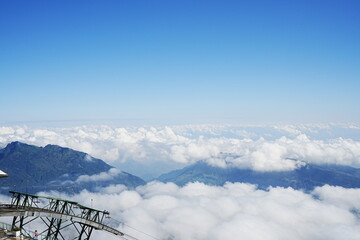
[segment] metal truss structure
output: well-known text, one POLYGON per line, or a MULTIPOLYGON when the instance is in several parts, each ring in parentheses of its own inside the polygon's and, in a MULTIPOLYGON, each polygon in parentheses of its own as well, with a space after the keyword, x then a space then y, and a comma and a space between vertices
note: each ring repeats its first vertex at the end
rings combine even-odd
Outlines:
POLYGON ((0 204, 0 216, 13 216, 12 227, 15 228, 19 228, 23 235, 31 237, 29 233, 24 230, 26 225, 37 219, 41 219, 46 226, 45 230, 40 232, 41 236, 45 236, 45 239, 50 240, 65 240, 65 236, 62 234, 63 230, 71 227, 75 230, 76 236, 71 239, 85 240, 89 240, 94 229, 99 230, 103 230, 123 238, 127 237, 133 239, 132 237, 109 226, 104 223, 104 219, 109 217, 109 212, 105 211, 101 211, 78 204, 77 202, 54 198, 50 197, 46 197, 23 193, 11 191, 12 197, 11 204, 0 204))

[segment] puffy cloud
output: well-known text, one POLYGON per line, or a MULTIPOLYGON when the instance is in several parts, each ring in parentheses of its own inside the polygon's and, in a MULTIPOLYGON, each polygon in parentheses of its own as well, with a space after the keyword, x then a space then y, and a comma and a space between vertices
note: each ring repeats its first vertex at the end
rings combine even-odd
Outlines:
POLYGON ((317 196, 320 200, 325 201, 339 207, 350 210, 360 210, 360 190, 358 189, 347 188, 330 186, 328 185, 324 185, 326 186, 315 188, 313 192, 315 196, 317 196))
MULTIPOLYGON (((133 190, 128 190, 121 187, 116 187, 110 192, 105 191, 97 193, 85 191, 73 196, 62 196, 85 205, 93 204, 93 208, 109 210, 113 219, 119 220, 118 222, 107 220, 116 228, 130 235, 143 240, 158 239, 196 240, 265 239, 310 239, 360 239, 360 219, 358 213, 360 209, 359 203, 360 189, 347 189, 340 187, 325 186, 317 188, 313 193, 307 193, 289 188, 271 188, 267 191, 259 190, 254 185, 239 183, 228 183, 221 187, 211 186, 200 183, 191 183, 183 187, 179 187, 171 183, 152 182, 133 190)), ((113 235, 95 231, 94 235, 95 239, 116 239, 113 235)), ((40 193, 45 196, 48 193, 40 193)))
POLYGON ((101 193, 104 194, 109 194, 118 193, 123 191, 127 189, 127 187, 126 186, 121 184, 116 184, 118 185, 110 185, 106 187, 100 188, 97 190, 101 193))
POLYGON ((55 144, 85 152, 93 156, 104 160, 111 164, 131 160, 146 163, 168 161, 187 164, 202 160, 206 160, 210 164, 223 167, 230 166, 249 168, 260 171, 278 171, 294 169, 306 163, 325 163, 347 165, 360 167, 360 140, 340 137, 319 139, 317 135, 311 133, 324 131, 329 132, 338 129, 354 132, 359 131, 353 125, 345 126, 337 126, 331 125, 287 125, 265 126, 246 126, 242 127, 225 125, 193 125, 166 127, 115 128, 107 126, 85 126, 68 128, 36 129, 25 127, 0 127, 0 144, 4 146, 10 141, 20 141, 41 146, 49 144, 55 144))
POLYGON ((274 128, 294 135, 298 135, 302 133, 301 130, 297 129, 299 128, 293 125, 276 125, 278 126, 274 126, 274 128))
MULTIPOLYGON (((271 188, 267 191, 259 190, 254 185, 239 183, 228 183, 221 187, 210 186, 200 183, 191 183, 183 187, 170 183, 151 182, 132 191, 121 185, 114 185, 100 189, 97 194, 85 190, 78 194, 72 196, 56 192, 38 194, 42 195, 59 196, 99 209, 109 210, 113 218, 122 222, 111 222, 112 226, 142 240, 155 239, 192 239, 196 240, 261 239, 360 239, 360 189, 347 189, 340 187, 327 186, 319 187, 309 194, 289 188, 271 188)), ((189 163, 204 159, 210 164, 222 167, 233 166, 261 171, 277 171, 294 169, 305 163, 323 163, 340 164, 360 167, 360 139, 339 136, 339 132, 333 135, 334 125, 304 125, 248 126, 244 127, 212 125, 185 126, 137 128, 114 128, 107 126, 85 126, 69 128, 35 129, 24 127, 0 127, 0 143, 3 147, 10 141, 20 141, 41 146, 55 144, 86 152, 91 156, 103 159, 110 163, 134 160, 141 162, 166 161, 189 163), (330 137, 319 138, 326 131, 330 137)), ((77 181, 96 181, 107 180, 121 173, 113 169, 107 172, 91 176, 80 176, 77 181)), ((110 234, 94 231, 94 239, 118 239, 110 234)), ((353 132, 360 131, 357 126, 350 125, 338 127, 353 132)), ((0 196, 1 203, 8 201, 8 197, 0 196)), ((86 155, 85 160, 91 161, 91 157, 86 155)))
MULTIPOLYGON (((359 222, 355 215, 345 207, 333 204, 326 200, 317 200, 311 195, 288 188, 273 188, 268 191, 257 190, 254 186, 246 184, 227 184, 222 187, 209 186, 199 183, 192 183, 174 192, 170 185, 168 193, 164 191, 164 183, 151 183, 152 195, 141 195, 142 200, 133 207, 123 210, 121 217, 126 224, 143 231, 159 239, 206 239, 218 240, 223 239, 332 239, 344 239, 344 235, 349 239, 356 239, 360 237, 359 222), (159 186, 160 191, 153 190, 155 185, 159 186)), ((143 239, 151 239, 124 226, 123 231, 129 231, 136 237, 143 239)), ((144 186, 142 191, 148 187, 144 186)), ((359 193, 358 189, 353 191, 359 193)))
POLYGON ((111 180, 112 179, 118 175, 121 174, 121 171, 115 168, 111 168, 108 172, 102 172, 98 174, 92 175, 82 175, 77 178, 76 182, 94 182, 111 180))
POLYGON ((5 135, 14 134, 15 132, 15 130, 13 128, 9 127, 0 127, 0 135, 5 135))

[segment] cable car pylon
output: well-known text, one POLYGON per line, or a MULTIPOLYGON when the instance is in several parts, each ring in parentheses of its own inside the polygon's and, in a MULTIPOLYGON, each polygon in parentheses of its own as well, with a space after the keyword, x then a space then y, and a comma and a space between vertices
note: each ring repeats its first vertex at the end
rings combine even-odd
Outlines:
POLYGON ((94 229, 106 231, 124 239, 137 239, 112 227, 104 223, 105 218, 108 218, 110 212, 106 211, 102 211, 84 206, 76 202, 67 200, 24 193, 12 191, 9 191, 12 195, 10 204, 0 204, 0 216, 13 216, 12 228, 19 228, 22 234, 26 236, 31 237, 29 232, 23 230, 25 226, 37 219, 41 219, 46 228, 40 232, 41 236, 45 236, 45 239, 50 240, 67 240, 63 233, 64 229, 72 227, 76 230, 72 232, 77 233, 73 239, 84 240, 89 240, 94 229))

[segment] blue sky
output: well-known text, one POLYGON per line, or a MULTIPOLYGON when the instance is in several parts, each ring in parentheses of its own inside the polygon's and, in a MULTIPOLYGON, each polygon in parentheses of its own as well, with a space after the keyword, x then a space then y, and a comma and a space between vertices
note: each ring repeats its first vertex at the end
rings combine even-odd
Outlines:
POLYGON ((360 122, 360 2, 355 0, 284 1, 164 1, 160 0, 148 1, 91 1, 33 1, 1 0, 0 5, 0 57, 1 107, 0 122, 4 124, 37 121, 93 121, 135 119, 140 122, 149 120, 160 123, 211 123, 215 122, 250 123, 289 122, 360 122))

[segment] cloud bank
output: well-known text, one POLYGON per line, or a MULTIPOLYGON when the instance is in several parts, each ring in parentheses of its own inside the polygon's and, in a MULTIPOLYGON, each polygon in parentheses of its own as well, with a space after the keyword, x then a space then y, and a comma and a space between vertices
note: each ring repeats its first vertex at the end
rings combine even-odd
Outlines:
MULTIPOLYGON (((183 187, 179 187, 171 183, 152 182, 131 191, 120 185, 104 189, 98 193, 92 193, 84 191, 74 196, 62 196, 87 205, 93 203, 95 208, 109 210, 112 217, 120 222, 111 221, 114 227, 132 236, 143 240, 164 239, 189 240, 219 240, 250 239, 254 240, 287 239, 297 240, 304 239, 310 240, 333 239, 360 239, 360 203, 360 189, 348 189, 340 187, 325 186, 316 188, 311 194, 289 188, 271 188, 267 191, 259 190, 254 185, 239 183, 228 183, 221 187, 210 186, 200 183, 191 183, 183 187)), ((118 239, 110 234, 96 231, 94 235, 94 239, 118 239)), ((48 193, 40 193, 44 196, 48 193)), ((53 192, 53 196, 57 194, 53 192)))
POLYGON ((54 144, 85 152, 94 157, 102 159, 111 164, 125 162, 130 160, 145 163, 150 163, 156 161, 190 164, 203 159, 212 165, 223 167, 232 166, 253 169, 259 171, 276 171, 291 170, 308 163, 350 165, 348 166, 360 167, 360 139, 350 137, 357 134, 360 130, 357 126, 309 125, 246 126, 242 127, 215 125, 188 125, 190 126, 123 128, 117 128, 106 126, 86 126, 67 128, 54 128, 50 129, 22 127, 0 127, 0 144, 4 146, 11 141, 19 141, 40 146, 44 146, 48 144, 54 144), (339 128, 347 136, 351 136, 346 138, 339 134, 339 128))
MULTIPOLYGON (((221 187, 211 186, 200 183, 190 183, 183 188, 171 183, 151 182, 132 191, 121 185, 115 185, 100 189, 97 194, 85 190, 78 194, 70 196, 60 192, 38 193, 71 200, 102 210, 108 210, 116 221, 108 219, 112 226, 139 239, 146 240, 160 239, 169 240, 216 240, 249 239, 253 240, 304 239, 360 239, 360 189, 348 189, 340 187, 326 186, 316 188, 311 194, 289 188, 271 188, 267 191, 259 190, 254 185, 239 183, 228 183, 221 187)), ((55 144, 89 153, 92 156, 106 160, 109 164, 131 160, 149 163, 156 161, 190 163, 205 159, 210 164, 221 167, 234 166, 262 171, 277 171, 293 169, 307 163, 324 163, 360 166, 360 139, 356 138, 359 134, 360 128, 352 125, 337 127, 330 125, 317 125, 247 126, 243 127, 206 125, 186 126, 136 128, 115 128, 107 126, 87 126, 67 128, 0 127, 0 144, 4 146, 11 141, 20 141, 40 146, 55 144)), ((106 173, 90 176, 81 176, 77 181, 94 181, 105 180, 121 173, 114 169, 106 173)), ((95 230, 93 239, 119 239, 109 234, 95 230)), ((5 196, 0 196, 1 203, 9 200, 5 196)), ((87 156, 85 160, 92 161, 91 157, 87 156)))

